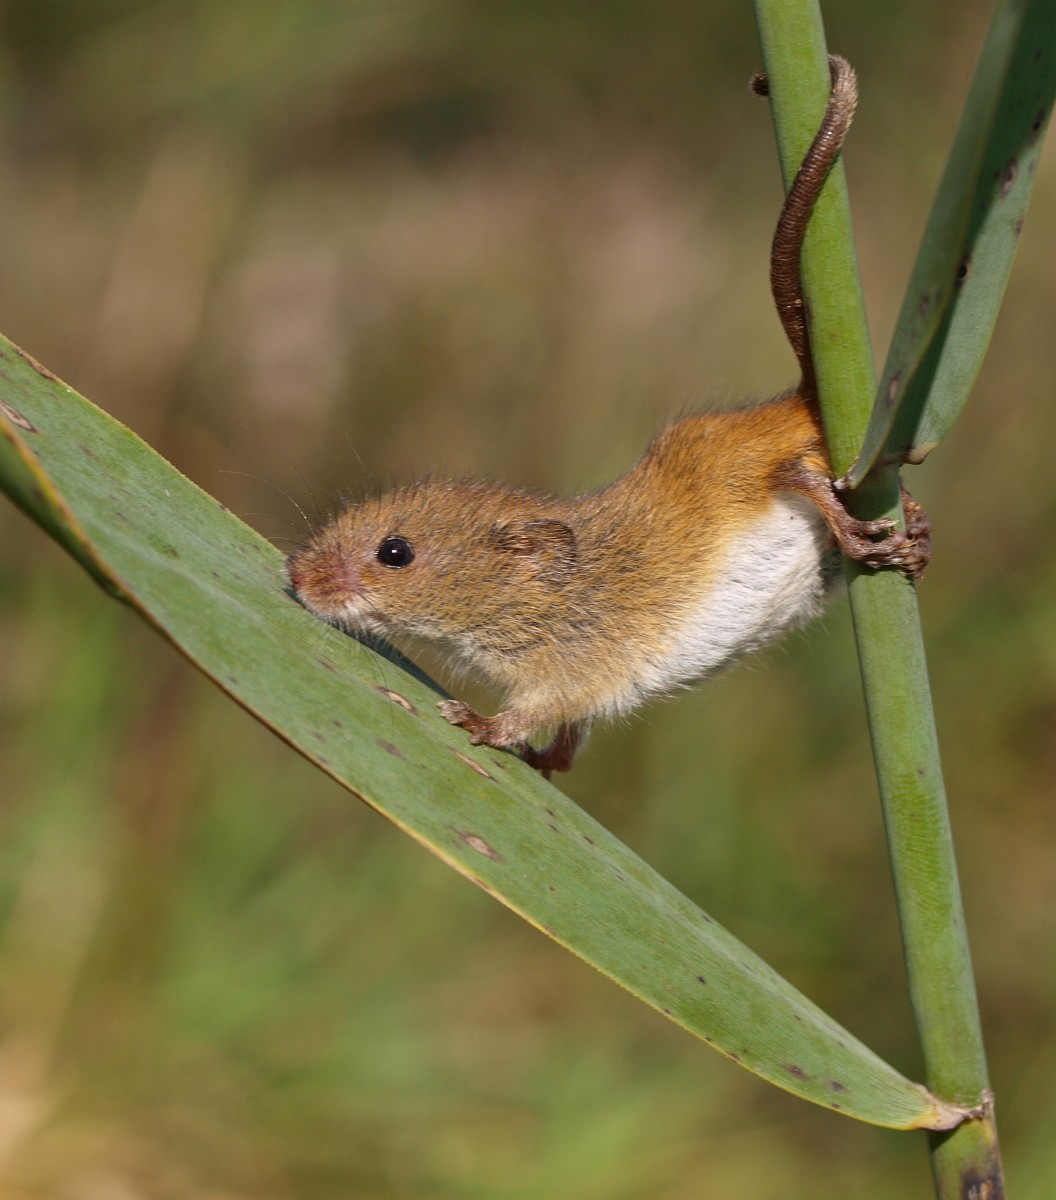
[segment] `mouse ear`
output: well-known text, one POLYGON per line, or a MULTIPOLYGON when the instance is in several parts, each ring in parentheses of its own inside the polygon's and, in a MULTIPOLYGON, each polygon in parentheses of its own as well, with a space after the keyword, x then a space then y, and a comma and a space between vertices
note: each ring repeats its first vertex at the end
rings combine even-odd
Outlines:
POLYGON ((557 519, 533 519, 525 521, 517 521, 494 526, 492 533, 494 543, 501 550, 507 553, 531 558, 541 579, 554 586, 563 585, 571 579, 577 567, 578 555, 575 534, 569 525, 557 519))

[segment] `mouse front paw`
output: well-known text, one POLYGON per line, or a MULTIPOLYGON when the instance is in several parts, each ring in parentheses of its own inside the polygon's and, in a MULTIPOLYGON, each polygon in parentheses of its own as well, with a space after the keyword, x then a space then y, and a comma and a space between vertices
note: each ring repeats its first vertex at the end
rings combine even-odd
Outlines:
POLYGON ((437 705, 443 717, 451 724, 465 729, 470 735, 470 741, 474 744, 487 744, 491 721, 479 714, 466 703, 455 700, 444 700, 437 705))

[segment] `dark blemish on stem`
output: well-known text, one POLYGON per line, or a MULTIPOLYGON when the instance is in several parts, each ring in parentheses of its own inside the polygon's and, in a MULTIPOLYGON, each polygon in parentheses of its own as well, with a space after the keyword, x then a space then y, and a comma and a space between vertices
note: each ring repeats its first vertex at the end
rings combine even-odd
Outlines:
POLYGON ((896 402, 899 396, 901 381, 901 372, 897 372, 890 380, 885 395, 885 403, 888 408, 892 407, 896 402))
POLYGON ((971 255, 969 254, 963 258, 957 268, 955 277, 954 286, 957 291, 962 289, 969 275, 971 266, 971 255))
POLYGON ((1045 121, 1046 113, 1044 109, 1039 109, 1035 115, 1030 126, 1030 135, 1028 139, 1028 145, 1033 145, 1037 140, 1045 121))
POLYGON ((1018 174, 1018 165, 1016 159, 1012 157, 1006 165, 1001 180, 1000 193, 1002 198, 1007 198, 1014 184, 1018 174))
POLYGON ((1004 1200, 1005 1194, 1000 1165, 998 1164, 983 1174, 973 1167, 961 1173, 961 1189, 959 1194, 969 1200, 1004 1200))

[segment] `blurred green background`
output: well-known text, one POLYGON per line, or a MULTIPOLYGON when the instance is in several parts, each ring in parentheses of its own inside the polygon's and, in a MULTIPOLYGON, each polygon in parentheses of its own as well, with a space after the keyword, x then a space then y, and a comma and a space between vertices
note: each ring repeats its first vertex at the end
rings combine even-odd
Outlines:
MULTIPOLYGON (((623 470, 667 417, 695 405, 770 394, 793 380, 794 365, 768 301, 767 250, 781 195, 767 109, 746 88, 759 59, 750 4, 433 0, 7 0, 0 24, 0 328, 285 548, 344 496, 425 473, 482 474, 561 491, 595 485, 623 470)), ((0 516, 0 1196, 68 1199, 316 1197, 619 1200, 641 1197, 915 1197, 930 1194, 923 1138, 858 1126, 772 1090, 683 1034, 508 914, 317 773, 225 699, 6 503, 0 516)), ((965 418, 931 461, 908 476, 936 525, 936 555, 920 592, 1010 1190, 1023 1200, 1050 1196, 1056 1175, 1056 822, 1056 481, 1054 447, 1056 154, 1045 157, 996 338, 965 418)), ((920 1078, 845 601, 816 627, 730 674, 598 733, 563 787, 878 1052, 920 1078)), ((866 0, 829 7, 829 42, 858 66, 863 99, 846 157, 873 335, 882 356, 989 13, 989 4, 866 0)))

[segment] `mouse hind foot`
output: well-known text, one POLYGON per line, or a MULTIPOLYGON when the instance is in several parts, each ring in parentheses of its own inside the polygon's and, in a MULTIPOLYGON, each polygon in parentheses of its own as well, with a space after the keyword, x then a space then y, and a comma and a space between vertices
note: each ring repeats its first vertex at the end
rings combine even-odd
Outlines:
POLYGON ((798 463, 781 473, 780 485, 803 495, 817 507, 840 549, 847 557, 871 569, 896 568, 915 580, 921 576, 931 558, 931 525, 923 509, 903 486, 901 493, 906 525, 903 532, 892 519, 864 520, 856 518, 848 511, 827 475, 802 463, 798 463))

